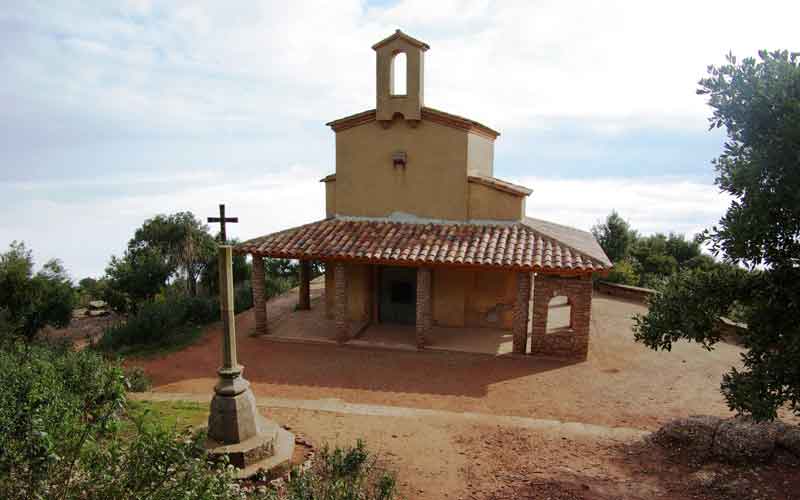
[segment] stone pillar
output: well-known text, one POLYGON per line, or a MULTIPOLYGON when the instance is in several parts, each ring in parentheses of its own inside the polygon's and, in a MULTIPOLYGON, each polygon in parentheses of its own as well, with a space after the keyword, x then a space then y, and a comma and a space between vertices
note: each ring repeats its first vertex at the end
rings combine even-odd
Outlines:
POLYGON ((532 352, 536 352, 536 347, 537 341, 543 337, 547 331, 548 308, 550 299, 550 289, 547 285, 547 277, 541 274, 537 274, 534 279, 532 317, 531 326, 532 352))
POLYGON ((427 341, 427 336, 432 326, 432 276, 431 269, 420 267, 417 271, 416 296, 416 342, 419 349, 423 348, 427 341))
POLYGON ((335 320, 337 342, 344 343, 348 341, 350 337, 350 330, 348 318, 348 307, 347 286, 346 265, 342 262, 334 262, 335 308, 334 316, 335 320))
POLYGON ((280 428, 275 422, 265 419, 259 412, 249 382, 242 377, 243 368, 237 360, 232 269, 232 246, 220 245, 219 250, 219 271, 220 305, 223 321, 222 350, 222 365, 218 370, 219 381, 215 387, 208 420, 208 433, 206 448, 212 456, 227 456, 231 464, 240 469, 238 475, 244 477, 252 475, 262 468, 268 470, 286 465, 292 457, 294 445, 294 436, 280 428))
POLYGON ((573 294, 571 298, 571 328, 574 334, 573 351, 576 358, 585 359, 588 357, 588 353, 591 321, 592 283, 590 276, 583 276, 572 283, 573 294))
POLYGON ((300 260, 299 265, 299 286, 298 309, 303 310, 307 310, 311 308, 310 303, 310 276, 311 272, 310 267, 310 262, 307 260, 300 260))
POLYGON ((252 259, 252 268, 251 283, 253 298, 253 306, 255 317, 255 335, 263 335, 268 333, 267 324, 266 301, 265 278, 264 261, 262 257, 253 254, 252 259))
POLYGON ((517 354, 525 354, 527 349, 528 333, 528 316, 531 293, 531 280, 532 274, 529 272, 517 272, 516 300, 514 305, 513 314, 512 334, 513 336, 513 352, 517 354))

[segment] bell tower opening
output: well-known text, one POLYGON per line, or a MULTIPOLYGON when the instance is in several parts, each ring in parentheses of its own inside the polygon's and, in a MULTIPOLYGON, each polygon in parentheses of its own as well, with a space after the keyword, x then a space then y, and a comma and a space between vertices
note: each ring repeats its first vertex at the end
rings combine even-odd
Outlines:
POLYGON ((398 52, 393 56, 391 73, 392 79, 390 92, 392 96, 405 96, 407 93, 407 58, 405 52, 398 52))
POLYGON ((424 53, 429 49, 428 45, 407 35, 398 29, 394 34, 372 46, 376 53, 376 118, 387 127, 397 114, 413 126, 421 120, 421 111, 424 104, 424 53))

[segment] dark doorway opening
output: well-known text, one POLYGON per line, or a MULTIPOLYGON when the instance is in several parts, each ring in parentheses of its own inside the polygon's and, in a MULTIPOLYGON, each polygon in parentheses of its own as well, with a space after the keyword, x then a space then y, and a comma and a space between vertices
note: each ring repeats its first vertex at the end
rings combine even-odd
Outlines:
POLYGON ((416 324, 416 269, 400 267, 381 267, 379 279, 380 282, 379 313, 381 322, 409 324, 416 324))

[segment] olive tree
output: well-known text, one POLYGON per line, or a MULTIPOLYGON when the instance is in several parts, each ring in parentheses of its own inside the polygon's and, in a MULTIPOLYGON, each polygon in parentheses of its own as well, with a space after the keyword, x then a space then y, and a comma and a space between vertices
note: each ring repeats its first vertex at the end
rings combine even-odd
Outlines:
POLYGON ((636 318, 635 338, 654 349, 670 349, 673 342, 681 340, 696 341, 710 349, 720 339, 714 328, 715 319, 735 308, 748 326, 743 342, 742 369, 732 368, 723 378, 721 388, 730 408, 760 420, 776 418, 778 408, 787 405, 795 414, 800 414, 800 249, 800 68, 797 53, 761 51, 758 59, 749 58, 739 61, 731 54, 723 66, 709 66, 708 76, 700 80, 698 93, 706 96, 713 113, 710 122, 711 128, 726 128, 727 136, 722 153, 713 162, 718 187, 734 199, 719 224, 704 233, 704 239, 716 253, 732 265, 726 268, 684 270, 668 280, 651 303, 648 314, 636 318))

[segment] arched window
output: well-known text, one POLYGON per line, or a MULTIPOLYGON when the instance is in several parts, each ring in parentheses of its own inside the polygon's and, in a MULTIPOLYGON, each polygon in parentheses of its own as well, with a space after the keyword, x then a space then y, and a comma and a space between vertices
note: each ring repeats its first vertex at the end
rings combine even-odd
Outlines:
POLYGON ((407 58, 405 52, 400 52, 395 54, 392 60, 391 79, 391 87, 390 91, 392 95, 407 95, 407 58))
POLYGON ((547 328, 547 333, 558 331, 567 331, 572 328, 571 321, 571 304, 566 296, 561 295, 552 298, 548 305, 547 328))

